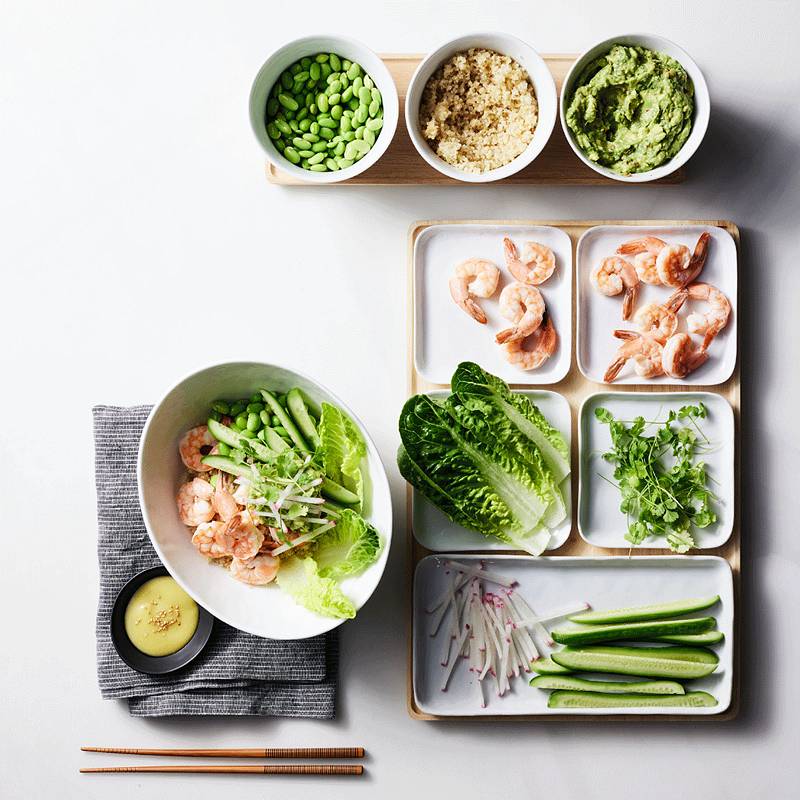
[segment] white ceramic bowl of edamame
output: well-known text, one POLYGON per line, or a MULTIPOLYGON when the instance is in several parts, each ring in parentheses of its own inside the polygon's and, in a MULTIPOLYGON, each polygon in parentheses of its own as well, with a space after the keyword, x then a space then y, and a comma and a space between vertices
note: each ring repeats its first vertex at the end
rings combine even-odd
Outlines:
MULTIPOLYGON (((379 160, 390 144, 396 130, 399 113, 399 101, 393 78, 381 58, 362 43, 346 37, 318 35, 306 37, 287 43, 272 54, 261 67, 252 85, 249 102, 249 114, 252 129, 268 160, 274 167, 301 181, 312 183, 330 183, 344 181, 364 172, 379 160), (292 139, 310 133, 312 137, 320 135, 307 130, 287 130, 280 144, 289 144, 288 150, 292 160, 279 150, 268 130, 268 105, 271 91, 290 67, 305 58, 314 60, 318 54, 335 54, 338 61, 349 62, 360 67, 359 81, 369 77, 380 94, 382 109, 382 127, 374 133, 374 142, 368 151, 356 153, 352 164, 334 169, 324 168, 330 157, 341 159, 345 152, 335 154, 323 150, 321 159, 316 155, 298 158, 298 149, 292 143, 292 139), (317 162, 314 169, 310 168, 309 161, 317 162)), ((298 116, 305 111, 304 117, 311 120, 323 112, 315 107, 313 115, 303 108, 291 108, 298 99, 290 86, 283 112, 290 110, 289 116, 298 116)), ((313 92, 326 88, 324 75, 313 92)), ((348 113, 347 103, 343 101, 339 110, 348 113)), ((344 131, 337 127, 332 132, 338 137, 344 131)), ((354 122, 353 135, 360 126, 354 122)), ((316 144, 322 143, 311 141, 309 150, 316 144)), ((348 87, 343 87, 342 92, 343 97, 348 87)))
POLYGON ((323 633, 340 625, 345 620, 317 614, 298 604, 276 585, 254 586, 234 580, 229 571, 209 563, 192 544, 191 529, 182 523, 176 508, 176 493, 187 474, 178 450, 178 444, 185 432, 205 419, 213 400, 223 397, 248 397, 263 387, 282 393, 296 386, 314 403, 331 403, 346 412, 355 423, 366 444, 366 455, 362 462, 365 483, 364 518, 378 530, 383 546, 377 560, 359 574, 348 577, 341 582, 341 588, 357 611, 366 603, 380 581, 389 555, 392 531, 392 504, 387 476, 376 447, 363 425, 342 400, 314 380, 295 370, 273 364, 240 361, 212 365, 188 375, 170 388, 154 407, 142 432, 137 468, 139 500, 147 532, 162 563, 173 577, 196 602, 219 619, 236 628, 259 636, 275 639, 303 639, 323 633))
POLYGON ((552 75, 546 63, 531 46, 514 36, 502 33, 473 33, 445 42, 435 49, 421 61, 411 79, 405 99, 405 121, 411 139, 420 156, 432 167, 446 176, 463 182, 486 183, 509 177, 529 165, 538 157, 552 134, 558 112, 557 93, 552 75), (440 66, 456 55, 472 49, 485 49, 513 59, 527 74, 534 91, 538 108, 538 116, 532 138, 522 152, 508 162, 482 172, 468 172, 447 162, 435 152, 420 130, 419 112, 424 91, 428 82, 440 66))

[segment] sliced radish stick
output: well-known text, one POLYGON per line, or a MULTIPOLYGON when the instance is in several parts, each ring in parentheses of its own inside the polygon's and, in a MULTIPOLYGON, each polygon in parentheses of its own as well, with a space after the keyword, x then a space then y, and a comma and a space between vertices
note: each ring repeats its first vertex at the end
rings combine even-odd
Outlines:
MULTIPOLYGON (((441 691, 446 691, 450 679, 453 673, 455 666, 458 662, 458 658, 453 658, 447 668, 441 687, 441 691)), ((456 643, 456 652, 458 652, 469 633, 469 627, 465 626, 456 643)))

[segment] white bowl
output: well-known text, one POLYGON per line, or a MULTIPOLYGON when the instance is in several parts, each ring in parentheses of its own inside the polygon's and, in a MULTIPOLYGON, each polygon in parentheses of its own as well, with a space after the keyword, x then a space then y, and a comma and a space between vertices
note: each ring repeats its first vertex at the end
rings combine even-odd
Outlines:
POLYGON ((343 181, 362 173, 378 161, 388 147, 395 133, 399 114, 399 101, 393 78, 381 58, 360 42, 349 38, 333 36, 308 36, 288 43, 273 53, 261 67, 252 85, 249 102, 249 112, 251 126, 270 163, 278 169, 300 180, 311 183, 331 183, 343 181), (366 155, 349 168, 332 172, 313 172, 294 165, 277 150, 267 133, 265 119, 267 101, 271 90, 283 71, 297 60, 320 52, 333 53, 360 64, 371 77, 382 95, 384 123, 374 145, 366 155))
POLYGON ((710 98, 706 82, 697 64, 683 49, 671 41, 659 36, 647 34, 628 34, 610 38, 597 43, 586 51, 575 61, 564 80, 559 105, 559 114, 562 128, 570 146, 582 162, 601 175, 621 182, 638 183, 653 181, 666 176, 683 166, 695 152, 705 136, 710 116, 710 98), (574 140, 566 122, 566 110, 573 93, 573 86, 589 62, 609 51, 615 44, 636 45, 664 53, 678 61, 685 69, 694 84, 694 118, 690 135, 679 152, 672 158, 655 169, 629 175, 622 175, 588 159, 574 140))
POLYGON ((339 398, 310 378, 286 367, 254 362, 233 362, 211 366, 189 375, 175 384, 153 408, 142 433, 137 468, 139 498, 145 524, 152 543, 162 562, 174 578, 198 603, 212 614, 235 628, 271 639, 302 639, 326 632, 341 624, 343 620, 320 616, 298 605, 277 586, 250 586, 234 580, 228 572, 211 564, 192 546, 189 529, 178 518, 175 496, 186 472, 178 453, 178 442, 187 429, 204 422, 207 417, 210 403, 219 398, 249 397, 259 389, 268 387, 283 392, 297 385, 315 402, 326 401, 340 407, 352 417, 367 442, 367 465, 371 495, 364 515, 380 532, 383 547, 379 560, 360 575, 343 581, 342 588, 358 610, 364 605, 379 583, 388 557, 392 528, 392 508, 388 480, 376 448, 362 424, 339 398))
POLYGON ((516 37, 501 33, 477 33, 459 37, 444 43, 424 58, 412 76, 405 99, 405 121, 412 142, 423 159, 441 173, 451 178, 465 182, 480 183, 496 181, 514 174, 528 165, 541 153, 551 135, 557 114, 557 94, 552 74, 544 61, 532 47, 516 37), (491 50, 510 57, 520 64, 527 72, 535 91, 538 104, 538 122, 532 140, 524 151, 509 163, 493 170, 478 174, 468 173, 449 164, 437 156, 419 130, 419 107, 423 91, 431 76, 441 64, 457 53, 465 51, 472 48, 481 48, 491 50))

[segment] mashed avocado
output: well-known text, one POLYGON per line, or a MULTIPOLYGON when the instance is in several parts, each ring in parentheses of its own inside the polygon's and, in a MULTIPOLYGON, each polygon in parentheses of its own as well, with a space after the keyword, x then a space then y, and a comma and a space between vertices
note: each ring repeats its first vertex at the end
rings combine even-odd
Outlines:
POLYGON ((677 154, 687 139, 691 129, 694 106, 692 81, 682 66, 668 55, 637 46, 614 45, 608 53, 592 61, 580 75, 566 113, 567 124, 580 148, 589 159, 624 175, 646 171, 659 166, 677 154))

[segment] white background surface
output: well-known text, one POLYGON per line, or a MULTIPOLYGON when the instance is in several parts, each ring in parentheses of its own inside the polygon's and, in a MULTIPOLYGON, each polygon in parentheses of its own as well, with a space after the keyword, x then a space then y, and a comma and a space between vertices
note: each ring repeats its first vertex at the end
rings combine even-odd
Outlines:
POLYGON ((791 633, 800 597, 800 548, 797 531, 798 381, 797 270, 799 6, 791 2, 616 2, 612 3, 390 2, 339 6, 340 23, 327 22, 330 4, 247 2, 1 2, 0 20, 0 269, 2 273, 0 440, 3 642, 0 657, 0 795, 4 797, 162 797, 168 792, 204 797, 433 797, 546 796, 551 800, 580 797, 716 798, 789 797, 796 793, 799 638, 791 633), (124 706, 99 699, 94 673, 95 537, 91 404, 151 402, 175 377, 206 362, 236 357, 277 358, 315 375, 349 402, 371 431, 391 471, 399 531, 404 520, 404 489, 393 463, 397 415, 406 395, 406 231, 414 218, 488 216, 517 218, 732 218, 743 228, 739 316, 745 377, 745 619, 743 712, 737 722, 650 725, 426 724, 412 721, 405 712, 405 545, 398 534, 386 578, 357 621, 344 627, 340 716, 332 724, 258 719, 145 721, 130 719, 124 706), (545 52, 571 52, 622 30, 656 30, 686 47, 706 73, 714 103, 708 139, 689 166, 689 181, 677 187, 280 189, 269 185, 246 119, 249 83, 269 51, 292 37, 327 28, 350 31, 381 51, 426 51, 446 37, 481 27, 515 32, 545 52), (120 763, 121 759, 80 756, 79 744, 224 746, 362 744, 370 751, 366 778, 338 782, 250 777, 79 776, 78 765, 120 763), (227 322, 242 318, 239 287, 255 287, 264 304, 259 323, 238 336, 227 322))

